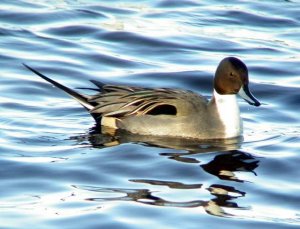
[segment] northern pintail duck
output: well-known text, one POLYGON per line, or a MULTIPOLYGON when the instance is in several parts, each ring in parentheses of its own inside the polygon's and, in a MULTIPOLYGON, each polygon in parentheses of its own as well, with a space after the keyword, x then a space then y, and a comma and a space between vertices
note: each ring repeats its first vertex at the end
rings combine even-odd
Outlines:
POLYGON ((32 68, 23 64, 30 70, 45 80, 64 91, 74 98, 89 111, 99 125, 106 127, 128 131, 135 134, 203 139, 224 139, 238 137, 242 135, 242 121, 240 117, 240 112, 237 100, 237 94, 247 101, 250 105, 259 106, 259 102, 250 92, 248 86, 249 83, 247 67, 242 61, 234 57, 227 57, 221 61, 215 73, 213 94, 210 101, 198 94, 190 91, 175 89, 160 88, 152 89, 148 88, 113 85, 106 85, 100 82, 91 80, 97 87, 95 95, 84 95, 64 86, 40 73, 32 68))

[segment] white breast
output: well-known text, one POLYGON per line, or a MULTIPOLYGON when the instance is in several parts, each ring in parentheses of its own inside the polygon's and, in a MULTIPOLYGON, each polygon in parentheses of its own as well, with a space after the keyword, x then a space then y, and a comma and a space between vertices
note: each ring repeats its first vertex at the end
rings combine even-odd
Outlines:
POLYGON ((214 89, 214 95, 218 114, 225 128, 225 137, 227 138, 231 138, 236 137, 241 135, 243 130, 242 125, 242 121, 240 117, 240 110, 237 101, 236 95, 222 95, 218 94, 214 89))

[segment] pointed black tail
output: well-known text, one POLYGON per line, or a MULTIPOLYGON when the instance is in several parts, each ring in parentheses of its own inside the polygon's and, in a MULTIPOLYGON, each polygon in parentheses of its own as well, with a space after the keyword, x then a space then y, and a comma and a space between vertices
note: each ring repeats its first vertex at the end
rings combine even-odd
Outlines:
POLYGON ((60 89, 64 91, 68 94, 74 98, 83 106, 88 110, 90 110, 95 107, 89 103, 87 97, 78 93, 75 91, 53 80, 47 77, 34 69, 23 63, 24 66, 31 71, 42 78, 55 86, 60 89))

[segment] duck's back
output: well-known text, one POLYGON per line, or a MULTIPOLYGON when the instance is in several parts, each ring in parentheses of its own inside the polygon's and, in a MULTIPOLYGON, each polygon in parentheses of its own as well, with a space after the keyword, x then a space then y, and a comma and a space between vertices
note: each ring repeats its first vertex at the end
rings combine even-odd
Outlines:
POLYGON ((108 85, 102 85, 101 88, 102 93, 93 96, 88 100, 92 103, 95 103, 95 108, 90 111, 93 116, 97 116, 102 125, 117 129, 123 129, 133 133, 148 135, 174 136, 183 137, 192 137, 197 138, 199 134, 205 134, 208 130, 208 100, 204 97, 193 92, 189 91, 174 89, 164 89, 166 88, 155 89, 135 87, 108 85))

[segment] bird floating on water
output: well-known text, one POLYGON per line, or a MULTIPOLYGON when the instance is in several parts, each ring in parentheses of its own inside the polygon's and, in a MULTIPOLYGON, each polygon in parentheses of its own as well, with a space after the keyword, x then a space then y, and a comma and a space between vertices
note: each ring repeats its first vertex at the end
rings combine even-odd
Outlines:
POLYGON ((247 67, 242 61, 234 57, 227 57, 220 62, 215 73, 213 94, 210 100, 194 92, 179 89, 134 87, 119 85, 110 85, 104 84, 98 81, 90 80, 97 87, 95 95, 87 95, 81 94, 51 79, 34 69, 25 64, 24 66, 42 78, 68 94, 74 98, 84 107, 88 110, 98 124, 105 127, 128 131, 135 134, 148 135, 190 138, 203 140, 216 139, 226 139, 238 137, 242 135, 242 121, 240 117, 240 112, 237 100, 237 95, 239 95, 251 105, 260 106, 260 102, 252 95, 248 88, 249 80, 247 67))

